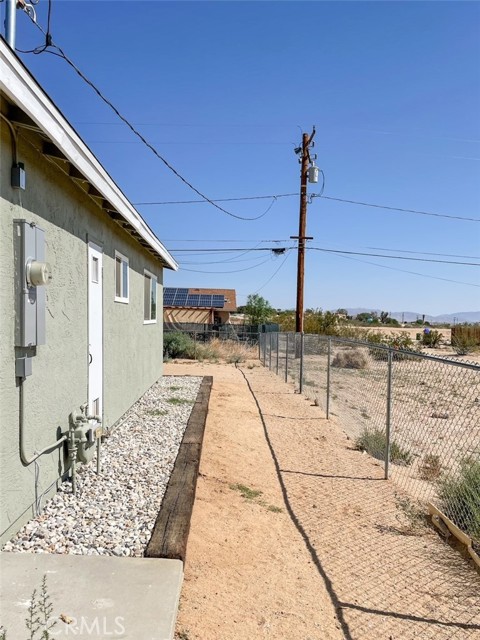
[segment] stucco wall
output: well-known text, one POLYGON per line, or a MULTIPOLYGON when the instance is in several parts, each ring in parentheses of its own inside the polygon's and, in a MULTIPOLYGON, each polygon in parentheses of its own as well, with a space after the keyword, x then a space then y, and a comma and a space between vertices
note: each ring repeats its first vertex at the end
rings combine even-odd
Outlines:
POLYGON ((69 413, 87 401, 88 377, 87 255, 88 241, 92 240, 103 246, 104 400, 104 425, 111 426, 162 374, 162 269, 159 263, 106 215, 78 186, 35 148, 39 143, 36 135, 23 132, 19 139, 18 159, 26 164, 27 184, 25 192, 10 187, 11 141, 7 127, 1 126, 0 248, 0 383, 1 387, 0 404, 0 539, 3 543, 33 515, 35 503, 46 490, 49 496, 65 470, 63 451, 57 450, 38 459, 38 465, 23 466, 19 454, 19 390, 15 372, 15 338, 13 220, 19 218, 34 222, 45 231, 48 261, 52 264, 53 280, 47 289, 46 344, 29 350, 33 356, 33 374, 24 381, 26 450, 28 455, 56 441, 58 429, 67 430, 69 413), (129 258, 130 295, 128 304, 115 302, 115 249, 129 258), (144 324, 144 268, 158 277, 157 306, 159 318, 157 324, 144 324))

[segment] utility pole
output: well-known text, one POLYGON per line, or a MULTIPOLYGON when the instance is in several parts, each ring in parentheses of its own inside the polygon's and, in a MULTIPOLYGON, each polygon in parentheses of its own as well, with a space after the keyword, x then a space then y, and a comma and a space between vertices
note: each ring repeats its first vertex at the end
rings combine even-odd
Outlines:
POLYGON ((300 200, 299 225, 299 235, 290 237, 298 240, 297 284, 296 309, 296 333, 302 333, 304 326, 304 286, 305 252, 305 241, 314 238, 306 236, 307 210, 307 183, 309 167, 311 160, 309 152, 309 148, 313 140, 315 133, 315 128, 314 126, 311 135, 303 133, 302 140, 302 147, 295 150, 296 152, 301 153, 301 177, 300 200))

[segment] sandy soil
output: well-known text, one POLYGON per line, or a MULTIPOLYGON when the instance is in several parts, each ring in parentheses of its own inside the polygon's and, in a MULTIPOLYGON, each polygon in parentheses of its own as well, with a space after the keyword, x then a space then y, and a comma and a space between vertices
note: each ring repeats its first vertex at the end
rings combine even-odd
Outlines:
POLYGON ((232 366, 191 363, 167 364, 165 374, 213 375, 214 380, 207 421, 196 500, 193 512, 177 632, 178 640, 217 640, 267 638, 278 640, 383 639, 392 640, 415 638, 455 639, 480 637, 480 578, 471 566, 433 532, 412 519, 393 482, 382 480, 382 468, 376 460, 354 450, 339 424, 325 420, 322 410, 257 363, 244 364, 241 371, 232 366), (235 486, 239 484, 262 493, 247 499, 235 486))

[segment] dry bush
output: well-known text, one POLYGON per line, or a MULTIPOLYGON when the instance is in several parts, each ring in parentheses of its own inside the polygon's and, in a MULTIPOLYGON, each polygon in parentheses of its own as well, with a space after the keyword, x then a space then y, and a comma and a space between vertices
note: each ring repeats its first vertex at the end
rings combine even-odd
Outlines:
POLYGON ((333 367, 356 369, 365 369, 368 365, 368 360, 364 352, 359 349, 350 349, 352 350, 340 351, 336 354, 331 363, 333 367))
POLYGON ((209 342, 201 345, 197 345, 197 359, 202 360, 222 360, 231 363, 243 362, 250 359, 258 359, 258 348, 244 344, 235 340, 222 340, 215 338, 209 342))
POLYGON ((435 480, 441 475, 442 468, 439 456, 434 454, 426 454, 421 462, 419 466, 419 474, 421 479, 430 481, 435 480))

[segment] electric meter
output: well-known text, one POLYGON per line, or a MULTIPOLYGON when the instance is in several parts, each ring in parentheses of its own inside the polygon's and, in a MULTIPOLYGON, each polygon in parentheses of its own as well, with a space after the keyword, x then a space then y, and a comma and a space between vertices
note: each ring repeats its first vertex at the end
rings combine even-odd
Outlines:
POLYGON ((48 285, 52 279, 52 272, 50 264, 47 262, 41 262, 34 260, 27 261, 26 276, 28 286, 41 286, 48 285))

